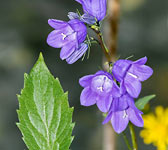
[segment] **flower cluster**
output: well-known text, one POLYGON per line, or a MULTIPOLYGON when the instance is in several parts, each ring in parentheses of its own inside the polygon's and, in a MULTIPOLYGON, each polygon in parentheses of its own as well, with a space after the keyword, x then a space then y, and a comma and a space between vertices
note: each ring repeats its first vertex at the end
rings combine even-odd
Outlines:
POLYGON ((135 107, 134 98, 137 98, 140 93, 141 89, 141 81, 148 79, 152 75, 153 71, 151 68, 145 65, 147 58, 145 57, 134 62, 130 60, 119 60, 114 63, 112 70, 112 74, 104 71, 99 71, 93 75, 88 75, 80 78, 79 83, 84 89, 81 94, 80 99, 81 105, 86 106, 90 106, 96 104, 100 111, 104 112, 108 114, 106 118, 103 123, 104 124, 111 120, 112 125, 114 129, 118 134, 125 130, 127 126, 129 121, 130 121, 135 125, 139 127, 143 126, 142 112, 135 107))
POLYGON ((48 35, 47 42, 49 46, 56 48, 61 48, 60 57, 62 60, 66 60, 68 64, 71 64, 75 62, 85 54, 88 48, 88 42, 86 39, 87 33, 87 29, 86 24, 93 25, 102 20, 103 20, 106 15, 106 0, 75 0, 78 2, 82 5, 84 12, 83 16, 77 13, 71 12, 67 13, 70 20, 70 21, 67 22, 59 20, 54 19, 50 19, 49 18, 48 23, 54 30, 48 35))
MULTIPOLYGON (((152 75, 153 71, 151 68, 145 65, 147 58, 145 57, 136 61, 126 60, 119 60, 114 63, 112 69, 110 73, 103 71, 99 71, 93 75, 89 75, 82 77, 79 81, 80 85, 84 88, 81 94, 80 99, 81 105, 86 106, 90 106, 96 104, 101 112, 107 113, 107 116, 103 123, 107 123, 110 119, 114 130, 118 133, 124 131, 130 121, 135 125, 139 127, 143 126, 142 112, 135 107, 134 98, 138 97, 141 91, 141 82, 146 80, 152 75)), ((100 28, 100 22, 105 18, 106 14, 106 6, 107 0, 74 0, 82 5, 84 14, 80 16, 80 13, 69 12, 68 15, 70 21, 66 22, 61 20, 51 19, 48 20, 48 24, 54 29, 48 36, 47 40, 47 44, 55 48, 61 48, 60 57, 62 60, 66 60, 68 64, 72 64, 82 57, 87 51, 90 46, 92 37, 87 36, 87 26, 94 30, 100 39, 94 41, 98 41, 100 45, 104 48, 105 46, 102 37, 100 37, 101 33, 100 28)))

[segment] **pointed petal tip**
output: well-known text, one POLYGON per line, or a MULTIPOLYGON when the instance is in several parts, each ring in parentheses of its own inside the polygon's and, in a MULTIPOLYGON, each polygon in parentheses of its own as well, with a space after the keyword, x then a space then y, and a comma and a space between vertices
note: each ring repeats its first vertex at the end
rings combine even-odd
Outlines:
POLYGON ((112 115, 112 111, 111 113, 110 111, 102 123, 103 125, 107 123, 111 120, 112 115))
POLYGON ((120 134, 124 131, 119 130, 115 130, 116 133, 120 134))
POLYGON ((82 4, 82 0, 74 0, 77 2, 81 4, 82 4))
POLYGON ((127 127, 123 128, 114 128, 113 126, 113 128, 116 133, 121 134, 126 128, 127 127))
POLYGON ((147 61, 147 57, 145 56, 133 62, 133 64, 135 64, 144 65, 147 61))
POLYGON ((123 132, 126 128, 128 124, 129 120, 127 116, 123 118, 124 114, 125 116, 125 111, 116 111, 118 112, 114 112, 112 116, 111 121, 113 127, 116 132, 119 133, 123 132))
POLYGON ((48 23, 51 27, 51 23, 52 23, 54 19, 48 19, 48 23))

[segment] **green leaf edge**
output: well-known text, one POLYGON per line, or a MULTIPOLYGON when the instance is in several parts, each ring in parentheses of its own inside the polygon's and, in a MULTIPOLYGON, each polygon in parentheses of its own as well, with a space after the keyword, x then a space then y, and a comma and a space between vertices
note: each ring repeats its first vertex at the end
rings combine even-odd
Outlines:
POLYGON ((154 94, 150 95, 149 95, 138 99, 135 103, 136 107, 140 110, 143 110, 146 104, 151 100, 157 96, 154 94))

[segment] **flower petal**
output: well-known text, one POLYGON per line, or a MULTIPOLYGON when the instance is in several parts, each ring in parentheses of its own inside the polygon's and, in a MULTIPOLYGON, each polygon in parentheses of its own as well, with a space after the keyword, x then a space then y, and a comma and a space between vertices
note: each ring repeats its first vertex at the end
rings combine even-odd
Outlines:
POLYGON ((101 22, 102 18, 103 20, 106 15, 107 0, 92 0, 91 9, 90 11, 92 12, 91 15, 96 17, 99 22, 100 20, 101 22))
POLYGON ((116 83, 116 82, 113 81, 112 91, 111 92, 113 97, 120 97, 121 96, 120 89, 116 83))
POLYGON ((68 23, 72 28, 76 33, 77 31, 77 36, 78 42, 79 44, 83 42, 85 40, 87 33, 87 29, 84 23, 81 21, 77 19, 72 19, 74 20, 70 20, 68 23))
POLYGON ((127 94, 127 102, 129 106, 130 107, 134 109, 136 109, 135 103, 133 98, 128 95, 130 94, 127 94))
POLYGON ((68 15, 68 16, 70 20, 75 19, 79 19, 80 18, 78 14, 73 12, 69 12, 68 15))
POLYGON ((97 103, 96 101, 97 106, 101 112, 102 112, 106 113, 109 109, 111 105, 113 99, 111 95, 110 95, 106 97, 100 97, 100 95, 97 99, 97 103))
POLYGON ((70 27, 68 23, 60 20, 53 19, 49 19, 48 22, 48 24, 56 30, 60 30, 64 32, 61 33, 65 33, 69 34, 73 32, 72 28, 70 27))
POLYGON ((115 62, 113 66, 112 72, 116 80, 120 82, 123 80, 126 74, 126 73, 131 65, 133 63, 131 61, 127 60, 119 60, 115 62))
POLYGON ((114 129, 117 133, 119 133, 123 132, 126 128, 128 124, 129 121, 128 116, 129 115, 126 115, 125 109, 124 111, 120 111, 114 112, 112 114, 112 118, 111 119, 112 125, 114 129))
POLYGON ((80 49, 75 50, 72 54, 72 55, 67 58, 66 60, 68 64, 72 64, 78 60, 78 59, 82 57, 85 52, 87 51, 88 47, 88 45, 84 43, 82 43, 79 48, 80 49))
POLYGON ((83 0, 74 0, 81 4, 83 3, 83 0))
POLYGON ((120 84, 120 94, 125 94, 127 92, 124 84, 124 82, 123 80, 120 84))
POLYGON ((107 5, 106 7, 107 0, 75 0, 78 2, 81 4, 82 4, 84 12, 87 13, 92 16, 96 17, 98 21, 101 21, 106 15, 106 9, 107 5))
POLYGON ((152 67, 151 69, 150 67, 145 65, 141 65, 133 64, 129 71, 130 73, 131 71, 131 73, 136 75, 140 81, 144 81, 148 79, 153 73, 152 67))
POLYGON ((63 46, 60 52, 60 58, 63 60, 69 57, 75 50, 75 45, 73 44, 68 44, 64 46, 63 46))
POLYGON ((112 109, 111 107, 112 111, 122 111, 128 108, 127 96, 125 95, 121 96, 123 97, 118 98, 114 98, 112 104, 112 109))
POLYGON ((80 101, 81 105, 86 106, 90 106, 95 104, 96 102, 96 94, 91 91, 89 87, 86 88, 85 87, 81 94, 80 99, 80 101))
POLYGON ((79 79, 79 84, 83 87, 89 86, 93 77, 95 76, 93 75, 87 75, 79 79))
POLYGON ((124 84, 126 88, 127 91, 130 95, 131 96, 134 98, 137 98, 139 95, 141 91, 141 85, 140 81, 136 78, 135 79, 134 75, 127 73, 125 79, 124 80, 124 84))
POLYGON ((128 115, 129 120, 135 125, 139 127, 143 127, 144 123, 142 118, 141 113, 135 110, 130 107, 130 109, 129 107, 126 111, 128 115))
POLYGON ((67 58, 75 51, 77 42, 76 39, 76 33, 73 33, 73 34, 69 36, 66 38, 64 39, 67 41, 66 45, 63 45, 63 46, 60 53, 60 58, 63 60, 67 58), (69 39, 69 43, 68 41, 69 39))
POLYGON ((55 48, 59 48, 66 44, 67 41, 64 40, 61 32, 57 30, 52 31, 48 36, 47 39, 48 46, 49 45, 55 48))
POLYGON ((103 122, 102 124, 104 124, 108 123, 111 119, 112 115, 112 111, 110 112, 109 112, 107 116, 103 122))
POLYGON ((95 17, 92 16, 86 13, 82 15, 80 20, 88 24, 94 24, 96 21, 95 17))
POLYGON ((147 61, 147 57, 146 56, 142 58, 141 58, 134 62, 132 63, 135 64, 144 65, 147 61))

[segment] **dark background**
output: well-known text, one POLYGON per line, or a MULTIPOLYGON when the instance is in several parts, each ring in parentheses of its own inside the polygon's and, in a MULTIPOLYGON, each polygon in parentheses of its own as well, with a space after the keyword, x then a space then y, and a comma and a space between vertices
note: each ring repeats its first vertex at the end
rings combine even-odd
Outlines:
MULTIPOLYGON (((79 61, 72 65, 68 65, 65 61, 61 61, 59 57, 60 49, 55 49, 48 46, 46 42, 47 35, 52 29, 47 23, 48 18, 54 18, 68 21, 67 14, 70 11, 76 11, 76 7, 81 11, 81 6, 74 0, 0 0, 0 150, 22 150, 26 148, 21 138, 21 134, 15 124, 18 121, 16 111, 18 108, 18 103, 16 95, 20 93, 21 88, 23 88, 23 82, 24 72, 28 73, 37 59, 40 51, 43 53, 45 61, 52 74, 60 79, 60 81, 65 91, 69 91, 69 100, 70 106, 74 106, 75 108, 73 119, 76 124, 74 131, 75 138, 71 147, 72 150, 102 150, 102 117, 100 112, 98 112, 96 106, 88 107, 87 108, 80 106, 79 97, 82 89, 77 82, 79 78, 87 74, 93 74, 98 70, 102 63, 102 53, 100 47, 94 45, 92 46, 89 60, 85 59, 83 62, 79 61)), ((143 83, 143 89, 140 97, 154 93, 158 96, 150 103, 151 111, 157 105, 163 105, 165 108, 168 104, 168 98, 167 94, 168 90, 168 9, 168 0, 160 0, 156 1, 152 0, 122 0, 121 14, 119 31, 118 54, 122 59, 134 54, 133 61, 144 56, 148 56, 148 65, 154 69, 154 74, 149 80, 143 83)), ((122 136, 120 135, 116 137, 118 138, 117 150, 121 150, 126 149, 122 136)), ((144 145, 142 139, 138 139, 140 150, 144 149, 144 145)), ((154 146, 147 146, 144 150, 155 150, 154 146)), ((138 135, 140 129, 136 128, 137 134, 138 135)))

